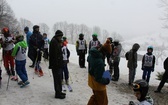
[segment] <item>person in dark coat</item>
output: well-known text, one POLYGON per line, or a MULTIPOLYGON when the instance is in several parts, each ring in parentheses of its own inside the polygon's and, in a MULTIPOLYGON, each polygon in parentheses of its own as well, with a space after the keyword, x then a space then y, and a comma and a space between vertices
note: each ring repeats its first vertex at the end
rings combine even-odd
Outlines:
POLYGON ((52 71, 54 82, 55 94, 55 98, 64 99, 66 94, 64 93, 62 93, 62 70, 64 62, 63 61, 62 43, 62 40, 63 32, 59 30, 58 29, 55 33, 55 35, 52 39, 49 46, 49 69, 52 69, 52 71))
POLYGON ((41 35, 39 31, 39 27, 38 25, 34 25, 33 28, 33 33, 30 37, 29 42, 29 50, 30 50, 28 54, 29 58, 33 60, 33 64, 29 67, 33 67, 36 66, 35 69, 35 73, 39 73, 39 76, 43 76, 43 72, 39 64, 40 64, 41 58, 41 52, 43 48, 44 44, 43 36, 41 35))
POLYGON ((163 75, 162 80, 160 82, 159 86, 158 86, 156 91, 154 92, 156 93, 160 93, 162 88, 163 88, 164 85, 168 78, 168 56, 164 62, 164 67, 165 71, 163 75))
POLYGON ((136 72, 137 64, 137 52, 140 47, 141 46, 137 43, 135 43, 132 47, 132 48, 129 52, 128 61, 127 66, 129 69, 129 85, 133 85, 132 84, 134 81, 135 76, 136 72))
POLYGON ((80 68, 86 68, 85 65, 85 56, 87 53, 87 47, 86 40, 84 38, 84 34, 80 33, 82 34, 79 34, 79 38, 76 42, 76 50, 77 54, 79 57, 79 64, 80 68))

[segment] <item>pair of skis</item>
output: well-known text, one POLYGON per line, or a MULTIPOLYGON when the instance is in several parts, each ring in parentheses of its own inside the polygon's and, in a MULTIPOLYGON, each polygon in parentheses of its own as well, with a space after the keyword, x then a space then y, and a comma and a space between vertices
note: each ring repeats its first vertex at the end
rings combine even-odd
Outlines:
POLYGON ((73 91, 72 87, 68 84, 67 86, 67 84, 63 84, 62 87, 63 92, 66 92, 68 88, 69 93, 70 92, 74 92, 73 91))

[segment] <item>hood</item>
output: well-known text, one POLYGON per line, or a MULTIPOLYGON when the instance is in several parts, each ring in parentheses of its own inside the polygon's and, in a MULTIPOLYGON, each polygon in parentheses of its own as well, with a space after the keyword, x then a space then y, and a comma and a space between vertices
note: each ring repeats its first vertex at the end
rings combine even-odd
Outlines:
POLYGON ((89 52, 90 55, 94 58, 102 58, 103 57, 102 53, 95 48, 91 48, 89 52))
POLYGON ((136 43, 135 43, 132 48, 132 50, 136 52, 140 47, 140 45, 136 43))

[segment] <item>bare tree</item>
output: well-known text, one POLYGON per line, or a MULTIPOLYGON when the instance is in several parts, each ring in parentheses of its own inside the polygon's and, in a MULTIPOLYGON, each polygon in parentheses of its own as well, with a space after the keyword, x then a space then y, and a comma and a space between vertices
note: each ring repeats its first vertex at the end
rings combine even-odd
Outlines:
POLYGON ((45 33, 49 34, 49 26, 48 25, 44 23, 40 23, 39 26, 40 26, 40 30, 41 34, 45 33))
POLYGON ((0 0, 0 21, 1 25, 0 23, 0 28, 7 27, 10 29, 11 33, 15 32, 15 31, 19 30, 19 26, 18 22, 15 17, 13 12, 9 5, 7 4, 6 0, 0 0))
POLYGON ((102 38, 101 38, 104 43, 105 41, 109 35, 109 32, 107 30, 103 30, 102 33, 102 38))

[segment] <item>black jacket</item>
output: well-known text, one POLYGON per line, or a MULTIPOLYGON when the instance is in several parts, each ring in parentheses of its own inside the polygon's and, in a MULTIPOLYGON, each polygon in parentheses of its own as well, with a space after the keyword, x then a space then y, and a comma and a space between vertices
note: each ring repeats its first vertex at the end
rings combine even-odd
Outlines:
POLYGON ((168 73, 168 56, 164 62, 164 67, 165 71, 167 71, 168 73))
POLYGON ((54 36, 51 41, 49 47, 49 68, 52 69, 59 69, 63 67, 63 59, 62 48, 61 43, 63 42, 60 41, 54 36))

